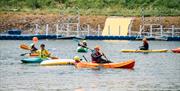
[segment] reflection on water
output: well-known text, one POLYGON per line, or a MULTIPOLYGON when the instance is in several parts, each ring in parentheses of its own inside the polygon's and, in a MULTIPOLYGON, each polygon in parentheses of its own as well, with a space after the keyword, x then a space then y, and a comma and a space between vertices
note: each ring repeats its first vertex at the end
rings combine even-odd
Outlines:
MULTIPOLYGON (((21 64, 20 59, 24 58, 19 55, 29 51, 19 49, 19 45, 25 43, 31 44, 31 41, 0 41, 0 91, 24 90, 26 91, 30 90, 30 91, 34 90, 39 91, 50 90, 61 91, 115 91, 138 90, 180 90, 180 55, 171 52, 165 53, 150 53, 146 54, 140 53, 122 53, 118 50, 125 49, 134 49, 138 48, 138 46, 142 44, 140 41, 129 41, 125 42, 119 41, 88 41, 88 45, 91 49, 96 45, 100 45, 106 55, 110 59, 114 62, 124 61, 130 59, 135 59, 136 61, 134 70, 122 69, 102 69, 98 70, 92 69, 76 69, 73 65, 65 66, 51 66, 49 67, 39 66, 39 64, 21 64)), ((76 55, 82 56, 82 55, 86 56, 89 61, 90 59, 90 52, 86 53, 76 53, 77 42, 70 40, 41 40, 38 45, 45 42, 47 48, 55 55, 61 58, 72 58, 76 55)), ((170 49, 175 48, 180 46, 180 42, 153 41, 150 41, 150 49, 170 49)))

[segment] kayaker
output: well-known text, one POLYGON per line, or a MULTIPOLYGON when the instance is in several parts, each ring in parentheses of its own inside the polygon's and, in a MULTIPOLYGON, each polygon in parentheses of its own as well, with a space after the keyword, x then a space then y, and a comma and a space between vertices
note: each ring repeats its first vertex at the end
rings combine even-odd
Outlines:
POLYGON ((149 44, 146 38, 143 38, 142 42, 143 40, 143 46, 140 46, 140 50, 148 50, 149 48, 149 44))
POLYGON ((105 56, 103 52, 102 54, 100 51, 100 47, 98 46, 96 46, 92 52, 91 56, 93 64, 94 63, 113 63, 111 61, 103 59, 102 56, 105 56))
POLYGON ((33 42, 30 46, 31 50, 30 48, 30 54, 37 53, 35 52, 39 49, 36 48, 34 43, 33 42))
POLYGON ((50 57, 50 53, 45 49, 45 45, 43 44, 41 44, 40 47, 41 49, 36 52, 38 53, 40 58, 45 59, 49 57, 50 57))
POLYGON ((87 44, 86 40, 81 41, 83 42, 78 43, 78 47, 79 46, 86 48, 87 48, 87 44))

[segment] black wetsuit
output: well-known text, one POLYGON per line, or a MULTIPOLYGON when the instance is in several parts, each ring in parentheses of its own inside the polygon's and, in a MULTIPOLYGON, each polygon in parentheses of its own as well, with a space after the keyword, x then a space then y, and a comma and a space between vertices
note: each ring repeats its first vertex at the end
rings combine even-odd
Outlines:
POLYGON ((92 62, 99 63, 113 63, 111 61, 103 59, 101 54, 98 52, 97 54, 94 50, 91 55, 92 61, 92 62))
POLYGON ((144 46, 140 46, 140 50, 148 50, 149 49, 149 45, 148 42, 144 42, 143 45, 144 46))
POLYGON ((36 47, 32 46, 31 49, 31 53, 35 53, 38 49, 36 47))

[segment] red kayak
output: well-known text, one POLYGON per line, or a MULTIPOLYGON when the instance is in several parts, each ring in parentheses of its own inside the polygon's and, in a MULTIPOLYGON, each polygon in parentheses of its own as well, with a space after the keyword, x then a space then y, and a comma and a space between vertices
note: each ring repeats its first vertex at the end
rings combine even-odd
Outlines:
POLYGON ((180 47, 178 48, 172 49, 172 52, 176 53, 180 53, 180 47))

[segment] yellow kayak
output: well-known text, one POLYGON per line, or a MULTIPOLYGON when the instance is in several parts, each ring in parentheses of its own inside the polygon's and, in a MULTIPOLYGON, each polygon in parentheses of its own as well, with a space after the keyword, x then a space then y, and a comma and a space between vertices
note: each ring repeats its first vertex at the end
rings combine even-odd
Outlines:
POLYGON ((168 50, 167 49, 163 49, 151 50, 139 50, 127 49, 122 49, 121 52, 127 52, 125 53, 132 52, 137 53, 142 52, 146 52, 144 53, 149 52, 153 52, 151 53, 160 52, 167 52, 168 50))
POLYGON ((74 64, 75 61, 72 59, 51 59, 43 61, 39 64, 42 66, 48 66, 61 65, 70 65, 74 64))

